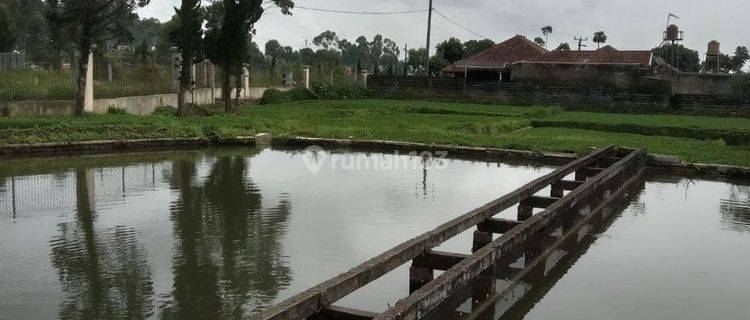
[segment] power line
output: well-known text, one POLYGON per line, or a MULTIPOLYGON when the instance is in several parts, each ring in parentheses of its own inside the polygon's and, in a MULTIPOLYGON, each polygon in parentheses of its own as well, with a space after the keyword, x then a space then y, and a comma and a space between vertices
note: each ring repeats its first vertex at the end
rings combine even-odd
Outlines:
POLYGON ((420 10, 395 11, 356 11, 338 10, 328 9, 316 8, 301 6, 295 6, 294 9, 300 9, 314 11, 332 13, 350 14, 371 15, 394 15, 403 14, 422 13, 427 11, 426 9, 420 10))
POLYGON ((433 11, 446 20, 451 23, 466 31, 479 37, 482 39, 489 39, 489 38, 470 29, 449 18, 444 14, 433 7, 433 11))

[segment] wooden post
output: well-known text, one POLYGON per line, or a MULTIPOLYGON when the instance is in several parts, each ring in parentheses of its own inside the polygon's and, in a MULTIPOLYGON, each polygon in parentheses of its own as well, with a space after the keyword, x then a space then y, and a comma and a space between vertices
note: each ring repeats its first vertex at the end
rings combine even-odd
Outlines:
POLYGON ((531 217, 533 214, 533 206, 530 205, 521 201, 518 206, 518 221, 524 221, 531 217))
POLYGON ((579 170, 575 172, 575 181, 586 181, 586 177, 583 172, 582 170, 579 170))
POLYGON ((493 241, 491 233, 479 231, 480 230, 476 230, 473 235, 473 239, 472 252, 476 252, 478 251, 493 241))
POLYGON ((553 197, 562 198, 564 195, 564 190, 560 184, 561 183, 557 182, 551 185, 551 189, 550 196, 553 197))
POLYGON ((416 291, 434 279, 434 271, 431 269, 419 267, 411 266, 409 272, 409 292, 412 293, 416 291))

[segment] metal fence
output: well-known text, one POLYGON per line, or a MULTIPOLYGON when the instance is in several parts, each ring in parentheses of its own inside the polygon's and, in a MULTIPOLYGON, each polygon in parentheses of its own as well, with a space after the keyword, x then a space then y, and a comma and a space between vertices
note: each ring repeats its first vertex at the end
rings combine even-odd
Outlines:
POLYGON ((176 91, 173 87, 173 80, 176 76, 171 66, 148 61, 137 62, 133 63, 119 62, 112 62, 101 58, 95 59, 94 68, 94 98, 110 98, 145 95, 171 93, 176 91))
POLYGON ((24 53, 8 52, 0 52, 0 71, 9 71, 23 69, 26 63, 25 55, 24 53))

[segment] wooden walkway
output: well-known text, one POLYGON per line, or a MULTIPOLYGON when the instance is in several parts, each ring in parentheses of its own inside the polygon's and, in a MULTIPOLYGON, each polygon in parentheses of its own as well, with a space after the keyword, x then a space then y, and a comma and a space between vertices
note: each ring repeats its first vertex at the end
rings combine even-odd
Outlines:
MULTIPOLYGON (((552 230, 565 214, 579 210, 582 203, 594 203, 596 207, 606 202, 630 180, 639 175, 645 164, 645 150, 619 150, 610 145, 573 161, 493 201, 441 225, 433 230, 407 241, 364 263, 264 311, 254 318, 263 320, 342 319, 421 319, 490 268, 501 258, 526 245, 542 232, 552 230), (334 303, 411 260, 409 280, 411 294, 381 314, 335 306, 334 303), (442 243, 475 226, 472 255, 466 255, 434 251, 442 243), (498 213, 518 205, 518 216, 516 220, 492 218, 498 213), (535 195, 549 186, 550 196, 535 195), (434 270, 445 271, 441 276, 434 278, 434 270), (493 233, 501 235, 493 242, 493 233), (534 214, 535 208, 544 209, 534 214), (574 175, 573 179, 565 180, 570 175, 574 175)), ((512 280, 507 286, 514 286, 512 280)))

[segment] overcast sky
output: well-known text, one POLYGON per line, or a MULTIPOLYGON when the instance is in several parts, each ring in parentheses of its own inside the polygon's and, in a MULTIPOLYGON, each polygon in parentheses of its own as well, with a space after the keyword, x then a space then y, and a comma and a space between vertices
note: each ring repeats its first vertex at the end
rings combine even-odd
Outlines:
MULTIPOLYGON (((434 0, 433 6, 451 19, 471 30, 498 42, 518 34, 524 35, 531 39, 541 35, 540 28, 550 24, 554 29, 549 42, 555 47, 562 42, 573 44, 573 37, 579 35, 591 37, 595 31, 604 30, 609 38, 607 43, 619 49, 649 49, 660 44, 670 10, 682 19, 674 20, 685 33, 685 44, 703 54, 709 41, 714 39, 721 42, 723 52, 731 54, 738 45, 750 46, 750 0, 556 0, 434 0)), ((295 9, 292 16, 281 15, 277 9, 270 9, 257 25, 257 37, 260 47, 269 39, 277 39, 283 44, 297 48, 304 47, 305 41, 326 30, 334 30, 340 37, 353 40, 361 34, 370 38, 379 33, 396 41, 402 49, 405 43, 411 47, 424 47, 427 17, 426 13, 377 16, 326 13, 295 9)), ((428 0, 295 0, 296 5, 316 8, 358 11, 397 11, 427 9, 428 0)), ((458 27, 439 16, 433 16, 433 44, 453 36, 465 40, 480 38, 458 27)), ((179 5, 180 0, 152 0, 150 6, 139 10, 139 15, 155 17, 163 21, 173 14, 173 6, 179 5)), ((596 46, 589 40, 589 48, 596 46)))

